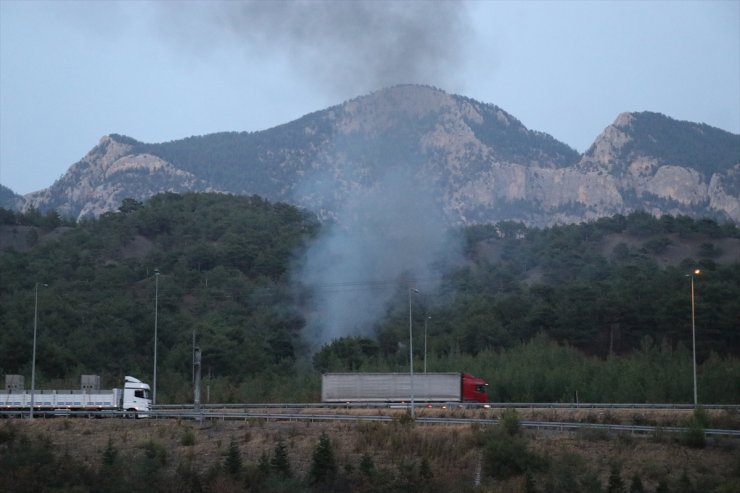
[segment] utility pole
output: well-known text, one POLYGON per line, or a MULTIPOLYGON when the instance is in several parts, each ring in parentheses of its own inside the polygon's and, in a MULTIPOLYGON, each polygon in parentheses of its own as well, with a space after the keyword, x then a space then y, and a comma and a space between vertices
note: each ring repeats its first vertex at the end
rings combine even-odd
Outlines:
POLYGON ((412 292, 418 293, 420 292, 416 289, 409 287, 408 290, 409 314, 409 350, 410 372, 410 396, 411 414, 411 418, 415 420, 414 384, 413 355, 413 339, 412 316, 412 292))
MULTIPOLYGON (((34 416, 35 394, 35 373, 36 351, 37 333, 38 311, 38 293, 39 283, 36 281, 35 286, 34 321, 33 334, 32 368, 31 387, 30 412, 29 419, 33 420, 34 416)), ((41 285, 45 287, 49 285, 45 284, 41 285)))
POLYGON ((201 351, 199 347, 195 347, 194 350, 193 360, 194 382, 194 409, 196 412, 200 412, 201 400, 201 394, 200 390, 201 384, 201 351))
POLYGON ((155 269, 155 306, 154 329, 154 357, 153 380, 153 386, 152 405, 156 405, 157 387, 157 363, 158 321, 158 279, 160 274, 158 269, 155 269))

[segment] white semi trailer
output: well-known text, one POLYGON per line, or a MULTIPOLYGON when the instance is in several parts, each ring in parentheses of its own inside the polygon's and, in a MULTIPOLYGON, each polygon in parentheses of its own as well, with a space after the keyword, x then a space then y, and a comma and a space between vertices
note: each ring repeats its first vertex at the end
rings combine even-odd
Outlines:
MULTIPOLYGON (((407 373, 327 373, 322 375, 322 402, 406 402, 410 400, 412 392, 411 375, 407 373)), ((488 385, 484 380, 465 373, 418 373, 413 376, 413 397, 418 402, 488 402, 487 389, 488 385)))
POLYGON ((100 390, 93 385, 86 388, 85 377, 97 377, 84 375, 81 390, 35 390, 19 389, 7 384, 11 376, 6 376, 6 391, 0 397, 0 410, 30 410, 33 395, 33 405, 34 411, 74 411, 79 410, 88 411, 111 410, 131 412, 141 416, 141 413, 148 413, 151 409, 150 386, 134 377, 126 375, 123 389, 116 388, 108 390, 100 390))

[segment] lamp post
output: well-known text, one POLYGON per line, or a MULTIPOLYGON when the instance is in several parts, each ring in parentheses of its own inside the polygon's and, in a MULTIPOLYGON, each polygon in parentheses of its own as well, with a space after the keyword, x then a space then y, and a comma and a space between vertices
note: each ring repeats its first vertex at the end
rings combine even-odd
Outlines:
POLYGON ((154 353, 153 376, 153 384, 152 405, 156 405, 157 385, 157 346, 158 334, 157 336, 158 328, 158 278, 160 274, 158 269, 155 269, 155 306, 154 329, 154 353))
POLYGON ((694 404, 696 408, 698 405, 697 376, 696 359, 696 348, 695 325, 695 300, 694 277, 701 274, 700 269, 695 269, 689 276, 691 280, 691 308, 692 330, 693 375, 693 384, 694 404))
MULTIPOLYGON (((34 416, 35 392, 35 372, 36 350, 37 333, 38 311, 38 293, 39 283, 36 281, 35 286, 34 320, 33 340, 32 359, 31 393, 29 418, 32 420, 34 416)), ((49 286, 46 284, 42 284, 42 286, 49 286)))
POLYGON ((424 322, 424 373, 428 372, 427 371, 427 321, 431 319, 431 316, 426 316, 424 322))
POLYGON ((413 355, 413 340, 412 317, 412 292, 418 293, 420 292, 416 289, 409 287, 408 295, 409 307, 409 349, 410 371, 410 395, 411 415, 412 419, 415 419, 414 384, 413 355))

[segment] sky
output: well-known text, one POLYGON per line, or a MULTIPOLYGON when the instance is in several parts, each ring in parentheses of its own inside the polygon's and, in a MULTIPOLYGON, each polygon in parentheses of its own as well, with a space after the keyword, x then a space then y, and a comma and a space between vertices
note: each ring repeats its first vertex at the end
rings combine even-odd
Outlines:
POLYGON ((403 83, 423 83, 503 108, 531 129, 543 131, 581 152, 623 111, 656 111, 677 119, 704 123, 740 134, 740 1, 574 2, 330 1, 185 2, 0 0, 0 183, 23 195, 48 187, 97 144, 104 135, 116 133, 153 143, 222 131, 260 131, 382 88, 403 83))

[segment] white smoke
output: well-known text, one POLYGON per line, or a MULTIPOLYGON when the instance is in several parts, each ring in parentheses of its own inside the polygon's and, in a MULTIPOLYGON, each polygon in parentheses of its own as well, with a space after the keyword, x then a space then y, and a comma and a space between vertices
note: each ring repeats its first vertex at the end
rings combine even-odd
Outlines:
MULTIPOLYGON (((458 1, 366 1, 275 0, 265 1, 160 3, 163 32, 189 52, 205 56, 223 46, 240 46, 248 59, 281 60, 297 78, 338 100, 402 83, 417 83, 440 86, 454 85, 464 58, 462 54, 469 30, 466 4, 458 1)), ((419 182, 427 182, 396 163, 373 162, 379 176, 362 184, 363 189, 346 199, 336 196, 333 189, 342 187, 330 176, 307 175, 296 196, 324 203, 335 213, 335 224, 311 245, 300 268, 293 274, 294 279, 312 290, 314 304, 307 317, 306 340, 312 349, 335 338, 348 335, 370 335, 387 308, 400 281, 437 279, 444 271, 444 265, 460 257, 460 244, 447 233, 439 200, 419 182)), ((349 157, 341 174, 349 178, 363 175, 352 161, 352 148, 341 149, 349 157)))
POLYGON ((295 273, 295 280, 313 289, 314 305, 308 315, 305 333, 309 347, 316 349, 325 343, 342 336, 359 335, 371 336, 376 323, 383 316, 402 282, 420 282, 426 292, 434 288, 434 283, 451 264, 456 264, 461 257, 461 242, 447 230, 441 207, 432 196, 408 170, 392 169, 378 180, 375 186, 357 192, 342 205, 335 223, 309 247, 303 266, 295 273))

